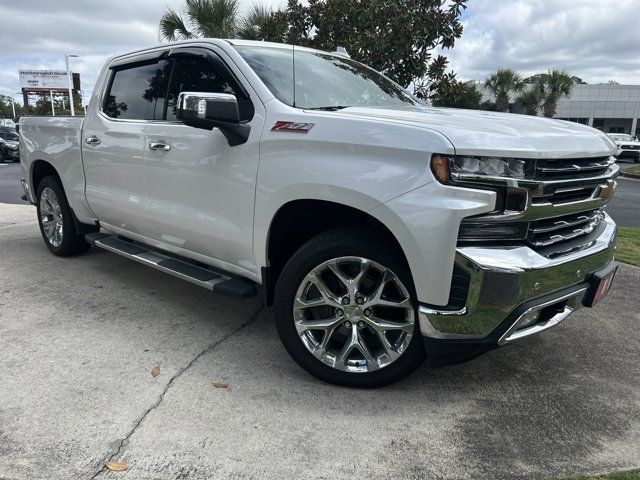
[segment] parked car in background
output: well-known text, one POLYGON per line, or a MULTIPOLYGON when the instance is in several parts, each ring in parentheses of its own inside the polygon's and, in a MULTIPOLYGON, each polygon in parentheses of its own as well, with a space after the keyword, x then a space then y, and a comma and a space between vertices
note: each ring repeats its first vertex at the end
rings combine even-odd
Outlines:
POLYGON ((468 353, 508 344, 554 327, 578 308, 595 306, 608 291, 617 267, 613 260, 616 225, 603 209, 613 194, 619 169, 615 162, 616 146, 603 133, 583 125, 528 116, 466 110, 431 108, 381 74, 340 54, 295 47, 286 45, 236 40, 198 39, 135 51, 109 59, 98 79, 85 117, 22 117, 20 122, 22 185, 36 211, 43 239, 53 255, 68 256, 85 252, 91 244, 216 292, 242 298, 263 292, 267 304, 273 304, 277 329, 287 351, 307 371, 326 381, 348 386, 373 387, 396 381, 415 369, 427 355, 468 353))
POLYGON ((640 141, 635 137, 628 134, 611 133, 607 135, 618 147, 618 151, 616 155, 617 159, 630 159, 637 163, 640 163, 640 141))
POLYGON ((14 121, 11 119, 7 118, 3 118, 1 119, 0 120, 0 127, 4 127, 13 129, 14 130, 16 129, 16 125, 14 121))
POLYGON ((0 128, 0 162, 9 161, 18 162, 20 161, 19 150, 19 137, 14 130, 6 127, 0 128))

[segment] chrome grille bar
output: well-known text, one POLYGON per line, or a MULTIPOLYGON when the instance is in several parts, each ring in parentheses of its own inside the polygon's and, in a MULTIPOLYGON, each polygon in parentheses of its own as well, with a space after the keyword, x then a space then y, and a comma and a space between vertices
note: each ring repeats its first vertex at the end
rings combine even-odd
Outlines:
POLYGON ((572 215, 555 219, 551 222, 547 221, 531 222, 529 229, 528 241, 532 246, 539 247, 546 247, 561 242, 573 239, 593 232, 604 218, 604 213, 600 210, 579 215, 572 215))
POLYGON ((595 160, 591 159, 579 159, 582 161, 572 160, 568 162, 561 161, 547 162, 542 166, 538 166, 536 169, 537 172, 548 173, 556 173, 567 174, 598 170, 605 170, 616 162, 613 157, 608 157, 595 160))

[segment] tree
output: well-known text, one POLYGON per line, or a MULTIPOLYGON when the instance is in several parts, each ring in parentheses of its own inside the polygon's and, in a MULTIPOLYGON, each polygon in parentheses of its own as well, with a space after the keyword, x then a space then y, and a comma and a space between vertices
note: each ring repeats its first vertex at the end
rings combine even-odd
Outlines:
POLYGON ((164 13, 159 24, 160 35, 164 40, 171 41, 201 37, 234 38, 252 39, 256 40, 261 38, 260 30, 263 22, 272 15, 272 9, 256 3, 246 14, 240 14, 238 0, 186 0, 182 15, 169 8, 164 13))
POLYGON ((306 46, 331 51, 335 50, 337 46, 345 47, 351 57, 385 74, 405 88, 412 87, 415 93, 424 98, 436 90, 440 82, 447 82, 454 78, 453 74, 446 73, 447 59, 443 55, 433 56, 434 50, 451 48, 462 33, 463 28, 460 19, 461 11, 465 9, 467 0, 387 0, 309 0, 306 6, 298 0, 289 0, 286 9, 276 12, 263 24, 262 38, 266 40, 306 46))
MULTIPOLYGON (((51 102, 51 98, 49 94, 43 94, 37 94, 35 103, 30 106, 29 113, 33 115, 49 116, 52 115, 51 102)), ((70 111, 69 98, 67 93, 57 93, 53 95, 53 100, 56 116, 71 115, 70 111)), ((74 110, 75 115, 80 116, 84 115, 84 110, 81 104, 81 99, 80 95, 74 93, 73 97, 74 101, 74 110)))
POLYGON ((553 69, 543 76, 543 112, 545 117, 552 118, 555 114, 557 109, 557 105, 560 99, 570 94, 574 83, 571 76, 564 70, 560 69, 553 69))
POLYGON ((262 35, 261 30, 263 26, 273 13, 272 9, 265 5, 259 4, 253 4, 251 8, 241 18, 236 33, 237 37, 248 40, 262 40, 262 35))
POLYGON ((538 76, 530 86, 525 87, 524 91, 517 97, 517 102, 525 107, 527 115, 537 116, 544 98, 544 79, 538 76))
POLYGON ((437 87, 434 94, 431 98, 433 106, 470 109, 480 110, 482 98, 482 94, 474 82, 463 82, 453 79, 449 82, 443 82, 437 87))
POLYGON ((524 84, 522 78, 518 73, 511 69, 500 69, 488 77, 485 83, 486 88, 489 89, 496 99, 496 106, 498 111, 505 112, 509 111, 510 97, 510 93, 522 91, 524 84))
MULTIPOLYGON (((12 102, 11 97, 3 95, 0 95, 0 118, 13 118, 13 113, 12 102)), ((16 110, 18 110, 19 105, 16 104, 16 110)), ((18 115, 18 111, 16 111, 16 115, 18 115)))
POLYGON ((286 9, 273 11, 267 7, 256 5, 245 15, 239 14, 238 0, 185 0, 185 7, 182 15, 171 9, 165 11, 159 26, 161 37, 169 41, 199 37, 233 37, 280 42, 332 51, 338 46, 345 47, 352 58, 383 72, 405 88, 412 87, 415 93, 426 98, 442 84, 454 79, 456 75, 446 72, 448 61, 443 55, 433 56, 433 51, 451 48, 462 33, 463 27, 459 20, 462 10, 466 8, 466 0, 310 0, 304 4, 299 0, 289 0, 286 9))

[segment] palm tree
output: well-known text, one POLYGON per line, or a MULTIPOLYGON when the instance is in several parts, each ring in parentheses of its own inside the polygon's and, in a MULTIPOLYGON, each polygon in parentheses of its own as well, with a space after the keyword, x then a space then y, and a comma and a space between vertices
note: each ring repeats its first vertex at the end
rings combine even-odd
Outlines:
POLYGON ((240 15, 238 0, 185 0, 184 11, 182 15, 169 8, 164 13, 159 23, 160 34, 163 39, 171 41, 201 37, 260 39, 260 29, 265 20, 271 16, 272 10, 268 7, 258 4, 253 5, 246 14, 240 15))
POLYGON ((571 92, 574 82, 572 78, 565 70, 559 69, 553 69, 543 76, 544 88, 544 94, 543 111, 545 117, 552 118, 556 113, 558 101, 562 98, 569 95, 571 92))
POLYGON ((522 77, 516 72, 510 69, 499 69, 498 71, 489 76, 485 83, 486 88, 490 90, 496 97, 496 106, 498 111, 506 112, 509 108, 510 98, 509 99, 510 92, 517 92, 522 91, 523 87, 522 77))
POLYGON ((543 101, 545 92, 544 89, 544 82, 542 78, 536 78, 530 87, 525 87, 524 91, 518 96, 517 101, 519 103, 525 107, 527 115, 537 116, 541 105, 543 101))
POLYGON ((269 7, 263 4, 253 4, 248 11, 241 17, 236 33, 236 37, 248 40, 261 40, 261 29, 265 22, 271 17, 273 10, 269 7))

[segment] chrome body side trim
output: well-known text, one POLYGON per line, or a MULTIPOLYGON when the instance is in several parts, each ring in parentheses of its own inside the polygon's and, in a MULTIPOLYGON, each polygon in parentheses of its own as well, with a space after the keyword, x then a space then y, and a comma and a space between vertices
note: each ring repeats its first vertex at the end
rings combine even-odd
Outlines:
MULTIPOLYGON (((479 246, 457 247, 455 263, 469 274, 470 281, 465 309, 454 312, 436 307, 423 305, 419 307, 420 328, 424 336, 437 339, 484 339, 494 332, 510 314, 523 303, 551 295, 564 289, 585 283, 593 273, 605 267, 613 260, 617 227, 606 213, 603 220, 604 229, 584 247, 561 256, 549 258, 526 246, 479 246)), ((561 321, 558 316, 547 328, 561 321)))

